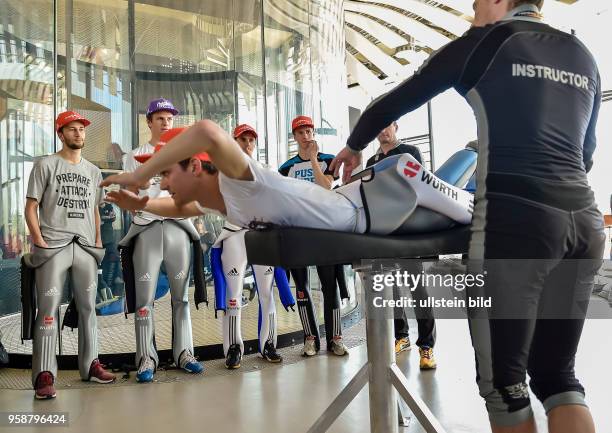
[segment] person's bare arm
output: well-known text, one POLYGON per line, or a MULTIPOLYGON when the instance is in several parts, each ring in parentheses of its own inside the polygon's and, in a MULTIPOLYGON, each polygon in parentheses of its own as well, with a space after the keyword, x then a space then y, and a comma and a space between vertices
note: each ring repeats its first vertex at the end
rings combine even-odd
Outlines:
POLYGON ((316 185, 317 184, 322 187, 326 189, 331 190, 333 182, 333 177, 330 175, 325 175, 321 169, 319 165, 316 159, 311 161, 316 185))
POLYGON ((147 162, 136 169, 135 173, 139 179, 151 179, 156 173, 160 173, 175 163, 189 158, 198 153, 204 152, 208 153, 215 167, 227 177, 240 180, 254 180, 246 159, 238 144, 217 124, 209 120, 203 120, 196 123, 169 142, 147 162))
POLYGON ((99 248, 103 247, 102 246, 101 233, 101 220, 99 212, 99 208, 100 207, 96 206, 94 211, 95 219, 95 227, 96 237, 95 246, 99 248))
POLYGON ((331 190, 333 182, 333 176, 324 174, 320 166, 318 159, 318 144, 316 141, 312 140, 309 145, 308 152, 312 167, 315 181, 316 184, 326 189, 331 190))
POLYGON ((27 198, 26 201, 25 212, 25 216, 26 222, 32 238, 32 242, 36 245, 43 247, 48 247, 47 243, 43 239, 40 229, 40 225, 37 212, 38 206, 38 201, 32 198, 27 198))
POLYGON ((194 202, 189 203, 183 206, 178 207, 172 197, 166 197, 151 199, 147 196, 143 197, 139 197, 138 195, 126 190, 108 192, 106 200, 117 205, 123 209, 128 210, 133 212, 143 210, 160 216, 174 218, 183 218, 203 215, 194 202))

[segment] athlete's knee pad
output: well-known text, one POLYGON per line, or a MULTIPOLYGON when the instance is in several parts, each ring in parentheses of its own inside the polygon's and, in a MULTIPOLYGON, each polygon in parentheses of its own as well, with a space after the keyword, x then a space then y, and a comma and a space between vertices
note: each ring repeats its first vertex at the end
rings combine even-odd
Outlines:
POLYGON ((533 412, 530 403, 528 389, 525 383, 521 383, 496 389, 485 387, 486 391, 479 383, 480 390, 480 394, 484 399, 490 422, 494 425, 499 426, 514 426, 522 423, 533 417, 533 412))

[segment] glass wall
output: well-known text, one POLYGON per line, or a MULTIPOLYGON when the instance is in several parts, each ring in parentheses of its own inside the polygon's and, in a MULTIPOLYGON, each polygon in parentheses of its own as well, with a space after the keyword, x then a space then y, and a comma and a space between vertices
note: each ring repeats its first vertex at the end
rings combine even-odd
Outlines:
MULTIPOLYGON (((257 129, 259 136, 256 158, 274 168, 298 151, 289 128, 292 118, 300 114, 313 116, 322 152, 337 152, 348 134, 348 108, 337 92, 345 90, 342 0, 107 0, 103 2, 91 0, 0 0, 0 189, 0 317, 19 312, 19 258, 31 249, 24 218, 25 190, 34 158, 60 150, 61 144, 54 133, 53 122, 57 113, 69 109, 76 110, 93 122, 88 128, 83 156, 102 169, 104 175, 121 170, 124 153, 151 139, 144 114, 149 101, 160 97, 169 98, 180 112, 175 118, 175 126, 186 125, 203 118, 213 119, 229 132, 239 123, 249 123, 257 129)), ((107 205, 101 208, 104 217, 102 229, 105 244, 114 244, 124 235, 128 220, 117 208, 107 205)), ((100 305, 123 292, 116 254, 107 254, 103 268, 104 291, 98 296, 100 305)))

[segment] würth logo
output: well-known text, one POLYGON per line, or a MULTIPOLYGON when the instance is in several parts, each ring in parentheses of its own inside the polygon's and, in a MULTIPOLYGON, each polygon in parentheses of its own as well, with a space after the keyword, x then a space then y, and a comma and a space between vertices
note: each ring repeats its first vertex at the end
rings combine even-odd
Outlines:
POLYGON ((228 303, 230 308, 236 308, 237 306, 237 299, 233 298, 231 300, 230 298, 228 303))
POLYGON ((148 309, 143 307, 143 308, 138 309, 138 311, 137 313, 139 317, 147 317, 148 315, 148 309))
POLYGON ((43 322, 45 326, 49 326, 53 325, 54 319, 54 317, 52 316, 44 316, 43 322))
POLYGON ((406 177, 411 177, 411 178, 416 176, 421 167, 418 163, 412 161, 408 161, 406 164, 403 172, 406 177))

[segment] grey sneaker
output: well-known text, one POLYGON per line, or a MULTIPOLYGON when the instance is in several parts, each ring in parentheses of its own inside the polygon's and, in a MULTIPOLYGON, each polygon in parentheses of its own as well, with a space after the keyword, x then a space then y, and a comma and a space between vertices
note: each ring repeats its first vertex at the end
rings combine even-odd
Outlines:
POLYGON ((344 344, 342 340, 342 337, 334 337, 331 343, 330 342, 331 347, 328 347, 328 351, 331 351, 334 355, 339 356, 344 356, 348 354, 349 353, 347 348, 344 344))
POLYGON ((314 356, 317 354, 316 345, 316 341, 315 337, 309 337, 306 337, 303 350, 303 356, 305 356, 309 357, 314 356))

